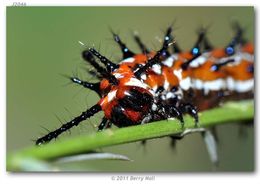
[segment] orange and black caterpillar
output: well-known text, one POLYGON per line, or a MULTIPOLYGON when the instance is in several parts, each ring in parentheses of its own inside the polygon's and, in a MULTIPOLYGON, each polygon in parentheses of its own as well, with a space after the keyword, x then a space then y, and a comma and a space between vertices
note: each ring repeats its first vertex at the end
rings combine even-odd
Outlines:
POLYGON ((118 35, 113 33, 113 37, 120 47, 123 54, 123 59, 118 63, 112 62, 93 48, 90 48, 82 52, 82 57, 95 68, 97 76, 101 82, 93 83, 83 81, 76 77, 69 78, 72 82, 94 91, 100 96, 100 100, 93 106, 56 130, 38 139, 35 144, 39 145, 50 141, 69 129, 99 112, 104 110, 104 116, 97 130, 102 130, 111 127, 112 123, 118 127, 125 127, 171 118, 176 118, 184 125, 183 114, 188 114, 194 118, 195 124, 199 122, 198 112, 207 109, 217 106, 222 102, 228 100, 238 100, 242 99, 253 98, 254 94, 254 46, 244 38, 242 28, 236 23, 235 28, 236 33, 233 39, 223 48, 213 48, 206 36, 206 31, 203 29, 199 32, 197 40, 191 50, 183 52, 178 46, 177 43, 173 43, 172 29, 170 26, 166 32, 161 49, 156 52, 147 49, 138 36, 134 37, 142 52, 141 54, 136 54, 129 49, 121 40, 118 35), (172 50, 170 53, 170 46, 172 50), (100 62, 96 61, 97 58, 100 62))

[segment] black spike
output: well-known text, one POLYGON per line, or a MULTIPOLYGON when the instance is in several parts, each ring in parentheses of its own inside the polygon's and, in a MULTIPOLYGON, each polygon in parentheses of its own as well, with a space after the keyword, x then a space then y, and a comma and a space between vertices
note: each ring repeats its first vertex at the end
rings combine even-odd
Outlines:
POLYGON ((175 42, 172 46, 174 47, 172 48, 174 53, 181 53, 182 51, 177 43, 175 42))
POLYGON ((141 50, 143 54, 148 54, 150 52, 147 48, 142 42, 140 38, 137 34, 134 34, 134 38, 136 42, 141 50))
POLYGON ((232 26, 235 31, 237 34, 238 36, 239 34, 238 43, 239 43, 243 45, 244 44, 248 42, 247 39, 244 38, 243 35, 244 37, 245 28, 242 28, 240 24, 236 21, 234 22, 233 22, 232 26))
POLYGON ((106 67, 107 71, 112 72, 120 66, 117 64, 115 64, 108 59, 104 56, 99 53, 98 51, 93 48, 90 48, 89 50, 92 54, 98 58, 99 58, 99 59, 106 67))
POLYGON ((118 84, 118 80, 109 72, 98 64, 95 59, 93 55, 89 50, 86 50, 82 52, 82 57, 87 61, 96 69, 98 73, 100 73, 102 77, 108 79, 110 83, 115 84, 113 85, 117 85, 118 84))
POLYGON ((118 43, 122 51, 123 55, 123 59, 130 58, 128 57, 132 57, 136 54, 134 53, 130 50, 129 49, 125 44, 126 43, 123 43, 118 35, 116 34, 111 30, 112 33, 115 41, 118 43))
POLYGON ((140 78, 141 75, 155 64, 159 63, 161 61, 160 58, 164 56, 165 56, 165 51, 167 51, 169 44, 170 40, 167 41, 169 42, 164 42, 164 44, 160 50, 158 51, 157 52, 155 56, 153 58, 149 59, 145 65, 140 67, 139 69, 138 67, 134 73, 137 78, 140 78))
POLYGON ((172 27, 171 26, 169 27, 168 28, 166 31, 164 38, 163 46, 171 42, 173 39, 172 34, 171 36, 172 31, 172 27))
POLYGON ((213 47, 206 36, 205 35, 203 42, 204 47, 205 51, 210 51, 214 48, 213 47))
POLYGON ((245 42, 245 41, 242 36, 243 36, 243 33, 244 31, 237 22, 233 24, 233 28, 235 29, 236 33, 235 35, 229 44, 226 46, 225 51, 228 56, 230 56, 234 54, 235 52, 235 46, 243 42, 245 42))
POLYGON ((36 141, 36 145, 40 145, 48 142, 55 138, 57 138, 59 135, 68 130, 74 126, 76 126, 81 122, 89 118, 95 114, 102 110, 100 105, 98 104, 95 105, 91 107, 91 108, 84 112, 79 116, 70 121, 65 124, 64 124, 59 128, 38 139, 36 141))
POLYGON ((206 31, 205 33, 205 29, 201 29, 199 32, 197 41, 196 42, 194 46, 191 50, 191 52, 193 56, 197 56, 200 55, 201 51, 200 46, 204 39, 206 31))
POLYGON ((225 51, 225 53, 229 56, 233 55, 235 52, 235 46, 237 42, 236 40, 238 39, 235 38, 233 39, 232 40, 229 44, 230 45, 226 46, 225 51))
POLYGON ((84 50, 82 53, 82 55, 83 59, 90 63, 97 71, 99 73, 104 77, 104 75, 105 77, 107 73, 106 69, 105 69, 98 64, 95 59, 92 53, 88 50, 84 50))
MULTIPOLYGON (((163 47, 166 45, 167 45, 174 40, 173 39, 173 38, 171 34, 172 32, 172 28, 170 25, 166 31, 164 38, 163 47)), ((169 47, 165 48, 162 54, 164 57, 169 57, 170 55, 169 50, 168 52, 168 48, 169 47)))
POLYGON ((83 81, 78 78, 74 77, 69 78, 71 79, 71 81, 77 84, 81 85, 86 88, 93 90, 99 94, 100 94, 100 82, 96 83, 90 83, 86 81, 83 81))
MULTIPOLYGON (((173 37, 171 33, 172 33, 172 28, 176 21, 176 18, 168 28, 165 35, 164 41, 167 39, 165 38, 169 38, 172 42, 173 41, 173 37)), ((174 44, 172 46, 173 53, 178 53, 182 52, 181 48, 179 46, 175 41, 174 44)))
POLYGON ((100 80, 103 78, 98 72, 93 69, 89 69, 91 70, 87 70, 87 73, 93 77, 94 77, 100 80))
POLYGON ((137 78, 141 78, 140 77, 142 74, 143 73, 146 71, 155 64, 160 62, 160 58, 162 54, 163 51, 159 50, 161 51, 158 51, 157 53, 154 57, 149 60, 148 61, 145 65, 137 69, 134 73, 137 78))
POLYGON ((229 59, 224 62, 212 65, 211 70, 214 71, 218 71, 221 67, 226 65, 235 61, 234 59, 229 59))

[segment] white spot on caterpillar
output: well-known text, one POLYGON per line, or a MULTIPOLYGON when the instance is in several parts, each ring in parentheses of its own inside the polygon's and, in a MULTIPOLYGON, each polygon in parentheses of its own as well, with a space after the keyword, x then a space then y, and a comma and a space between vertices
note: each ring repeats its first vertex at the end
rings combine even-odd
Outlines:
POLYGON ((226 83, 225 80, 221 79, 219 79, 212 81, 208 81, 204 82, 204 87, 203 85, 204 91, 204 93, 207 94, 210 92, 208 91, 217 91, 223 89, 227 88, 226 87, 226 83))
POLYGON ((227 88, 232 91, 235 89, 235 80, 233 78, 229 77, 228 77, 226 81, 227 81, 227 88))
POLYGON ((207 57, 202 55, 202 56, 199 57, 195 59, 190 63, 190 67, 193 67, 194 68, 199 66, 203 64, 207 61, 207 57))
POLYGON ((117 73, 112 74, 117 78, 120 79, 118 78, 123 78, 125 76, 121 75, 123 74, 117 73))
POLYGON ((146 80, 147 78, 146 74, 142 74, 141 77, 142 80, 146 80))
POLYGON ((165 95, 161 95, 161 99, 164 100, 166 100, 166 96, 165 95))
POLYGON ((190 77, 188 77, 180 81, 180 87, 184 90, 188 90, 191 86, 191 81, 190 77))
POLYGON ((250 80, 240 81, 235 81, 235 90, 238 92, 247 92, 253 90, 254 86, 254 79, 248 79, 250 80))
POLYGON ((242 60, 241 53, 237 54, 227 57, 219 59, 216 63, 223 63, 229 60, 235 60, 231 63, 227 64, 228 66, 232 66, 240 64, 241 60, 242 60))
POLYGON ((163 86, 165 90, 168 90, 170 84, 169 83, 167 80, 165 80, 164 85, 165 86, 163 86))
POLYGON ((152 66, 152 70, 157 74, 161 74, 161 66, 159 64, 155 64, 152 66))
POLYGON ((182 79, 182 69, 178 69, 180 70, 175 70, 173 71, 174 75, 176 75, 179 80, 181 81, 182 79))
POLYGON ((109 92, 107 96, 108 96, 108 102, 112 101, 115 97, 117 92, 117 90, 115 90, 110 92, 109 92))
POLYGON ((150 88, 149 87, 148 85, 135 78, 131 78, 126 84, 125 82, 125 85, 130 86, 135 86, 140 87, 146 89, 150 88))
POLYGON ((240 54, 242 58, 243 59, 248 61, 252 61, 253 63, 254 59, 254 55, 252 55, 248 53, 242 53, 240 54))
POLYGON ((203 87, 203 82, 201 80, 195 79, 193 85, 193 87, 199 90, 201 90, 203 87))
POLYGON ((254 87, 254 80, 252 79, 242 81, 240 80, 234 80, 233 78, 229 77, 227 79, 227 86, 228 90, 240 92, 244 93, 243 92, 253 91, 254 87))
POLYGON ((135 61, 135 58, 131 57, 127 58, 120 62, 120 64, 123 63, 127 62, 131 63, 135 61))
POLYGON ((242 81, 240 80, 234 80, 233 78, 229 77, 227 79, 227 88, 231 91, 244 92, 252 91, 254 87, 254 80, 252 79, 242 81))
POLYGON ((154 102, 152 105, 152 110, 155 111, 157 110, 157 106, 154 102))
POLYGON ((199 90, 204 89, 204 92, 206 95, 210 92, 208 91, 217 91, 223 89, 227 88, 226 87, 226 81, 222 79, 219 79, 211 81, 202 81, 198 79, 194 80, 194 88, 198 89, 199 90))
POLYGON ((173 63, 177 57, 175 55, 171 55, 171 56, 167 58, 167 59, 162 62, 165 66, 172 67, 173 63))
POLYGON ((175 98, 176 97, 174 93, 170 92, 169 91, 166 95, 166 99, 175 98))

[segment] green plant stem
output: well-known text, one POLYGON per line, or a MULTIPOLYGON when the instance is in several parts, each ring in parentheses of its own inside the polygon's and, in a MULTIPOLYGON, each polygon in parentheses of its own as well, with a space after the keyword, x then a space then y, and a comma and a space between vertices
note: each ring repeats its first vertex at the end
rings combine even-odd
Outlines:
MULTIPOLYGON (((195 128, 194 121, 191 117, 187 115, 184 117, 185 123, 184 129, 178 120, 167 120, 141 125, 112 130, 110 129, 90 135, 75 137, 76 138, 65 139, 40 146, 35 146, 24 149, 7 156, 7 169, 12 170, 17 169, 23 159, 29 159, 45 161, 70 155, 84 153, 93 150, 108 146, 132 142, 142 140, 161 137, 181 133, 186 128, 195 128)), ((254 115, 254 104, 252 100, 248 101, 232 102, 227 103, 220 107, 209 110, 199 113, 199 127, 209 127, 215 125, 233 122, 238 122, 253 119, 254 115)))

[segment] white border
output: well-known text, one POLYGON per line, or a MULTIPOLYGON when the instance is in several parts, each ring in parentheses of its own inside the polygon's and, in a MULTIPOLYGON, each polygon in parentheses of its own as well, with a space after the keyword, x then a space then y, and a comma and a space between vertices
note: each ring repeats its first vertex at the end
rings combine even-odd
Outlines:
MULTIPOLYGON (((143 0, 132 0, 124 3, 123 0, 92 0, 87 2, 83 0, 40 0, 9 1, 5 0, 1 9, 1 39, 0 39, 2 47, 0 56, 1 56, 1 91, 0 101, 1 105, 1 126, 5 126, 1 130, 0 167, 1 165, 0 174, 0 185, 21 185, 47 186, 55 185, 70 186, 74 185, 81 186, 101 184, 122 185, 128 185, 137 183, 139 182, 119 181, 121 182, 112 181, 111 176, 119 175, 118 173, 102 174, 89 174, 85 173, 75 174, 30 174, 6 173, 6 158, 5 154, 6 150, 6 126, 5 128, 6 120, 6 96, 6 20, 6 13, 5 6, 11 6, 13 2, 26 2, 27 6, 94 6, 98 5, 121 6, 131 5, 140 6, 170 6, 168 5, 177 6, 227 6, 255 6, 256 20, 256 30, 259 30, 258 16, 257 12, 259 5, 259 0, 237 0, 233 2, 224 0, 213 1, 197 0, 196 2, 191 0, 184 0, 173 2, 169 0, 162 0, 158 1, 152 0, 147 1, 143 0)), ((259 167, 259 162, 257 159, 257 155, 259 155, 259 148, 258 137, 256 136, 255 148, 256 150, 255 158, 256 164, 256 168, 255 173, 209 173, 205 174, 201 173, 191 174, 193 173, 176 173, 158 174, 142 173, 142 175, 156 175, 155 181, 149 182, 142 182, 142 184, 159 185, 188 185, 193 186, 198 185, 202 186, 203 185, 211 186, 218 185, 234 185, 238 186, 247 185, 249 186, 258 185, 260 181, 258 169, 259 167)), ((255 121, 257 131, 255 134, 260 134, 258 125, 259 123, 255 121)), ((137 173, 130 173, 128 174, 120 174, 123 175, 140 175, 137 173)), ((256 34, 257 43, 256 46, 258 45, 258 39, 256 34)), ((259 54, 259 48, 255 54, 259 54)))

